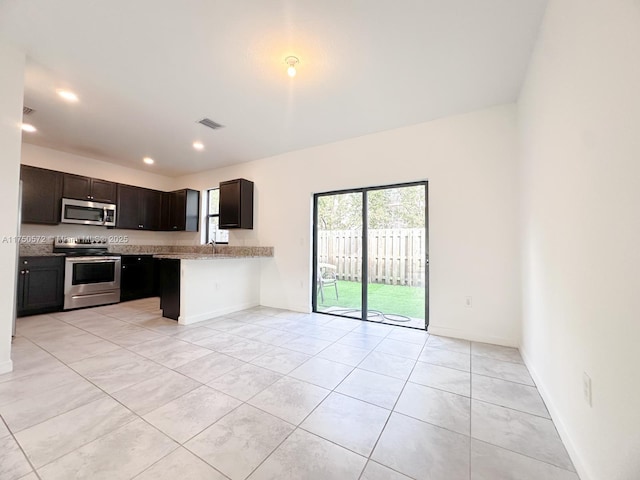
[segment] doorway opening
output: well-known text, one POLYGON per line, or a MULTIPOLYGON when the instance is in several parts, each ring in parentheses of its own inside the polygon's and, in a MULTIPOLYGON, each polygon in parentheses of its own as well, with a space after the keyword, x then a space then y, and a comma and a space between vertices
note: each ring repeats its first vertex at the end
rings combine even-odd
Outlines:
POLYGON ((319 193, 314 195, 313 268, 313 311, 345 317, 422 329, 428 328, 428 272, 429 266, 428 243, 428 182, 419 182, 319 193))

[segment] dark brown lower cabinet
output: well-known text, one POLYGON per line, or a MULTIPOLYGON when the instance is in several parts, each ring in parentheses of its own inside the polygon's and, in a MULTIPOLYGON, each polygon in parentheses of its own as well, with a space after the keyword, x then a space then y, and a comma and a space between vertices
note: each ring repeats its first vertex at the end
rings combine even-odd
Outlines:
POLYGON ((64 257, 60 256, 50 257, 20 257, 18 267, 17 310, 17 316, 23 316, 58 311, 62 311, 64 296, 64 257))
POLYGON ((163 312, 163 317, 169 318, 174 320, 178 320, 180 312, 180 260, 168 259, 161 259, 159 263, 160 265, 160 307, 163 312))
POLYGON ((121 301, 126 301, 151 297, 156 295, 155 280, 155 263, 152 255, 121 255, 121 301))

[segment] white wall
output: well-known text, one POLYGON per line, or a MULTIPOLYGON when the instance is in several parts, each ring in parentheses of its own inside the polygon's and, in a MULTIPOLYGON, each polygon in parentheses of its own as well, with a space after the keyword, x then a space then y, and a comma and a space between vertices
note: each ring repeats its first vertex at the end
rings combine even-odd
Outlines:
POLYGON ((522 351, 583 480, 630 480, 640 478, 640 318, 638 306, 640 286, 640 2, 636 0, 551 0, 518 106, 521 132, 523 211, 523 328, 522 351), (583 400, 582 385, 583 371, 592 378, 592 408, 583 400))
POLYGON ((16 283, 16 243, 9 241, 5 242, 5 238, 17 236, 19 172, 21 140, 22 103, 24 83, 24 72, 25 58, 23 53, 19 52, 0 39, 0 206, 0 225, 2 225, 0 251, 0 374, 13 370, 10 355, 14 310, 15 302, 14 298, 16 283))
POLYGON ((253 231, 232 231, 230 242, 234 244, 275 246, 275 259, 262 269, 261 305, 309 311, 311 299, 310 287, 312 194, 332 190, 429 179, 431 322, 431 331, 449 335, 517 346, 520 335, 520 279, 518 248, 516 114, 514 105, 507 105, 476 112, 316 147, 177 179, 175 186, 204 189, 216 186, 220 181, 242 177, 255 181, 255 222, 253 231), (464 298, 467 294, 473 296, 473 308, 464 308, 464 298))
POLYGON ((181 260, 180 305, 179 324, 188 325, 259 305, 260 299, 260 267, 272 259, 248 258, 239 259, 225 258, 208 260, 181 260))
POLYGON ((149 167, 150 172, 134 169, 111 163, 35 145, 24 142, 22 149, 21 163, 28 165, 80 175, 147 188, 167 191, 171 190, 174 180, 170 177, 152 173, 153 166, 149 167))
MULTIPOLYGON (((175 182, 174 178, 129 168, 82 156, 24 143, 22 147, 21 163, 28 165, 97 178, 142 187, 166 191, 170 191, 175 182)), ((126 236, 129 244, 148 244, 171 245, 178 243, 186 234, 178 232, 150 232, 131 230, 106 229, 98 226, 86 226, 62 224, 53 226, 24 224, 20 234, 27 236, 43 236, 50 237, 58 235, 95 235, 126 236)), ((194 235, 186 235, 189 239, 194 235)))

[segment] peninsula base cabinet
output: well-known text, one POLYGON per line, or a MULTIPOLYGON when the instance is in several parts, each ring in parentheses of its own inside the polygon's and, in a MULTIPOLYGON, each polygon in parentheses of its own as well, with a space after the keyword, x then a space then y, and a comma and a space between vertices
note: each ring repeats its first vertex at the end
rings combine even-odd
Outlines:
POLYGON ((159 259, 160 273, 160 307, 163 313, 163 317, 179 321, 180 311, 181 266, 181 260, 175 259, 159 259))
POLYGON ((260 259, 256 257, 238 257, 234 258, 214 256, 200 259, 161 259, 161 307, 164 317, 176 320, 183 326, 211 319, 257 306, 260 302, 260 259))
POLYGON ((17 312, 17 317, 58 311, 62 311, 64 296, 64 257, 58 256, 50 257, 20 257, 18 265, 17 312))

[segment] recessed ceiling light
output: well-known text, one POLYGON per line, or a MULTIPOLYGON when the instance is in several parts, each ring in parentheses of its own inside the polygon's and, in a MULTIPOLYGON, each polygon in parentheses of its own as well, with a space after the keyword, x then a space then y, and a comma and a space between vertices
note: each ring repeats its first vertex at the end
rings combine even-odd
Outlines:
POLYGON ((144 163, 148 164, 150 165, 154 163, 154 160, 152 158, 148 157, 144 157, 144 160, 143 158, 144 163))
POLYGON ((197 141, 193 143, 193 145, 194 149, 199 150, 203 150, 204 148, 204 144, 201 142, 197 141))
POLYGON ((76 102, 79 100, 77 95, 71 91, 62 89, 58 89, 57 92, 60 97, 70 102, 76 102))
POLYGON ((33 125, 25 123, 23 123, 21 128, 22 128, 23 131, 31 133, 36 132, 37 130, 33 125))

